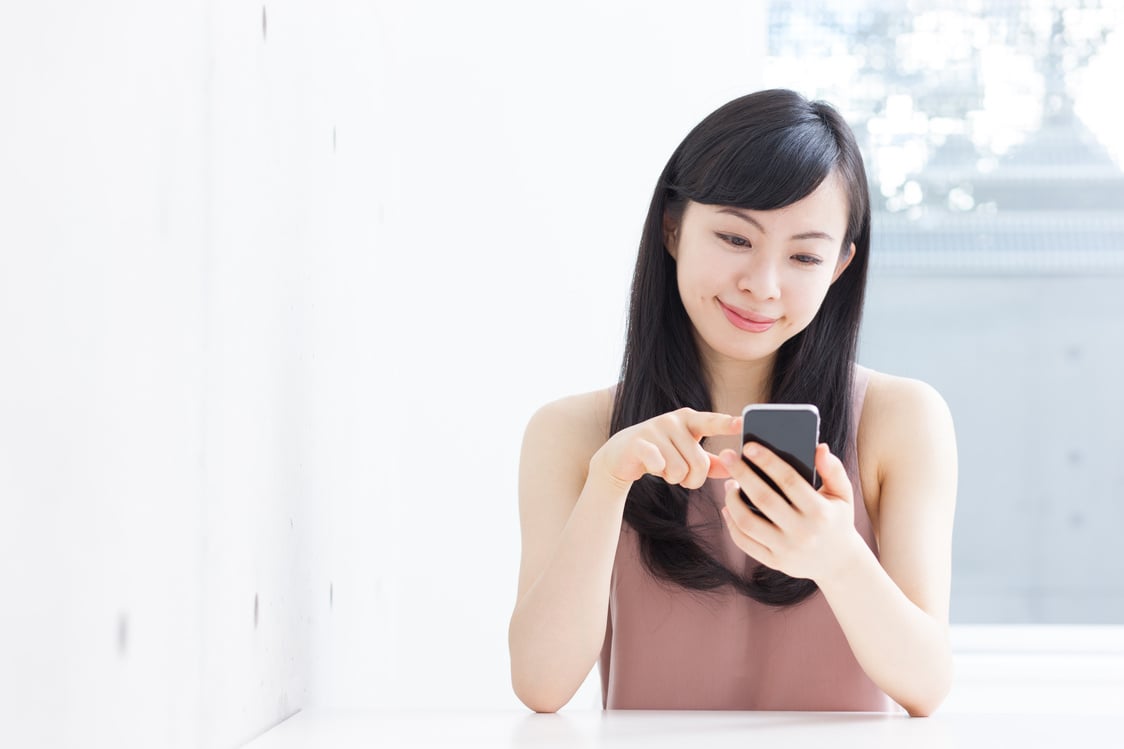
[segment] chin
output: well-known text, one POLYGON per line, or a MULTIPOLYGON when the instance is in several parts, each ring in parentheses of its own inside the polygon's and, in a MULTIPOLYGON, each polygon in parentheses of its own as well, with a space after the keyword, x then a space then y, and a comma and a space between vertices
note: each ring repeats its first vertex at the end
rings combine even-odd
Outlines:
POLYGON ((767 342, 763 341, 755 345, 736 345, 726 341, 715 345, 707 344, 708 348, 717 355, 728 360, 750 363, 773 358, 776 354, 783 342, 767 342))

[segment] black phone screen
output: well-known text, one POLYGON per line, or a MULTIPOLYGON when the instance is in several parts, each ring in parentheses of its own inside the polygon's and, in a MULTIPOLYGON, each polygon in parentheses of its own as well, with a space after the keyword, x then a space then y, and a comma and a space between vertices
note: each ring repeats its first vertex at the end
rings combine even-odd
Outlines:
MULTIPOLYGON (((815 472, 814 461, 819 429, 819 414, 813 405, 795 408, 761 406, 750 408, 744 412, 743 431, 743 445, 751 440, 767 447, 791 465, 812 485, 817 488, 819 483, 815 472)), ((747 459, 742 459, 774 490, 784 498, 783 493, 767 475, 747 459)), ((764 516, 742 491, 742 498, 753 511, 764 516)))

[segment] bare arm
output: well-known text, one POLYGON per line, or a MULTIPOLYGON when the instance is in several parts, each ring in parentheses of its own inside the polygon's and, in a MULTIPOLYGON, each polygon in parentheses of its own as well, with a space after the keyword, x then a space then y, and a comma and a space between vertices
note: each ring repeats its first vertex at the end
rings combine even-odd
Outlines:
POLYGON ((792 502, 792 506, 746 468, 732 450, 721 454, 735 480, 727 483, 725 514, 732 539, 749 555, 791 576, 815 580, 833 611, 860 665, 873 681, 912 715, 928 715, 940 705, 950 688, 952 663, 948 632, 948 614, 951 568, 951 537, 956 485, 956 450, 951 418, 941 396, 921 382, 886 377, 876 390, 872 381, 860 429, 870 438, 862 445, 876 455, 879 493, 878 531, 881 564, 854 527, 854 493, 842 463, 822 444, 817 450, 816 465, 824 484, 818 493, 778 456, 751 444, 745 454, 773 478, 792 502), (738 497, 739 483, 770 520, 752 515, 738 497))
POLYGON ((892 378, 874 403, 868 404, 879 458, 878 560, 864 543, 838 573, 819 582, 858 660, 872 680, 915 717, 929 715, 941 704, 950 689, 953 669, 948 629, 951 576, 951 546, 957 479, 957 454, 952 420, 945 402, 933 389, 919 382, 892 378))
POLYGON ((558 423, 557 415, 540 412, 528 427, 520 473, 520 517, 524 544, 517 601, 509 626, 512 685, 518 697, 533 711, 552 712, 567 704, 596 662, 606 634, 610 580, 629 486, 606 480, 585 480, 588 463, 580 466, 577 455, 563 465, 561 456, 550 449, 552 427, 558 423))
POLYGON ((519 699, 536 712, 555 712, 569 701, 596 663, 605 638, 609 600, 609 587, 628 492, 633 481, 648 472, 688 487, 700 487, 710 473, 723 474, 723 468, 697 444, 702 435, 736 433, 741 421, 728 416, 683 411, 667 414, 621 431, 607 442, 608 404, 604 394, 564 400, 539 410, 526 428, 520 466, 519 499, 523 547, 517 598, 509 628, 512 685, 519 699))

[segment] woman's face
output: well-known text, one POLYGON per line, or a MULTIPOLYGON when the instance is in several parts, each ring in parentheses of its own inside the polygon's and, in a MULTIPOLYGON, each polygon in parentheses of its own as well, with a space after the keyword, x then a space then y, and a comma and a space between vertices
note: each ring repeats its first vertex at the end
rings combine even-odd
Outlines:
POLYGON ((829 288, 853 257, 854 245, 841 260, 840 251, 848 220, 847 198, 834 172, 812 193, 800 201, 780 209, 764 211, 688 202, 678 227, 665 223, 667 249, 676 260, 679 291, 704 357, 756 362, 772 356, 783 343, 804 329, 814 318, 829 288))

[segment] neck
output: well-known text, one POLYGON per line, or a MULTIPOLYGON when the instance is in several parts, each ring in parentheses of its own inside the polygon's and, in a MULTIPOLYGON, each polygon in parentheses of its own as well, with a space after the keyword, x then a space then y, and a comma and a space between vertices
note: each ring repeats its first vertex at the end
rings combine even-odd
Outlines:
POLYGON ((739 416, 746 405, 753 403, 761 403, 769 400, 770 384, 776 353, 764 359, 753 361, 739 361, 720 356, 712 353, 703 359, 712 408, 716 412, 739 416))

